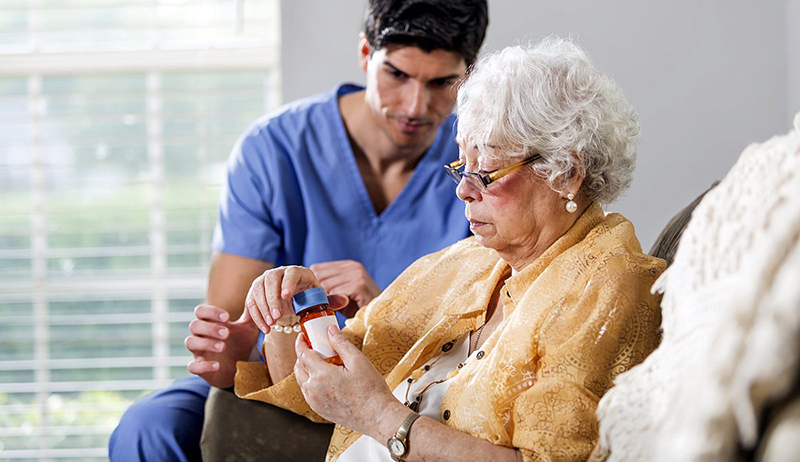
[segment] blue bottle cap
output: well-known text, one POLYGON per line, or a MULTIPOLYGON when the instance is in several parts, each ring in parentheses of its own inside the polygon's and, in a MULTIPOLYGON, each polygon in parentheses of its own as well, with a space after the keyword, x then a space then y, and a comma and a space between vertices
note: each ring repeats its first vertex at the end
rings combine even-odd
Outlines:
POLYGON ((329 304, 329 300, 323 288, 311 288, 297 294, 292 297, 292 301, 295 314, 298 314, 305 309, 322 304, 329 304))

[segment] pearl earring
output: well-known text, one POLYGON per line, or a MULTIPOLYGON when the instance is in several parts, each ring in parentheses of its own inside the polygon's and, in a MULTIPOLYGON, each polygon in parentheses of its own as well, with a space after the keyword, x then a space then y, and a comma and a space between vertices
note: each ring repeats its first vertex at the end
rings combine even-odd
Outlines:
POLYGON ((567 196, 568 201, 566 204, 566 208, 567 212, 571 213, 575 213, 578 207, 576 203, 573 199, 574 199, 574 194, 570 193, 567 196))

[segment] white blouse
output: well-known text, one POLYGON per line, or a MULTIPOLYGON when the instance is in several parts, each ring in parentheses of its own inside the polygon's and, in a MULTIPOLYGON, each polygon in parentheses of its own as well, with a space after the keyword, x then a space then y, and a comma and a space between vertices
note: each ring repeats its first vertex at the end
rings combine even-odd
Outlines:
MULTIPOLYGON (((471 334, 459 339, 455 340, 453 348, 433 358, 425 365, 430 367, 418 380, 411 383, 405 381, 396 387, 392 394, 402 403, 411 403, 425 390, 421 397, 418 413, 423 416, 439 421, 440 409, 444 396, 452 382, 447 376, 452 371, 471 360, 475 356, 476 352, 468 357, 471 334), (441 383, 430 385, 441 380, 441 383)), ((370 437, 361 436, 339 457, 338 462, 393 462, 385 442, 379 442, 370 437)))

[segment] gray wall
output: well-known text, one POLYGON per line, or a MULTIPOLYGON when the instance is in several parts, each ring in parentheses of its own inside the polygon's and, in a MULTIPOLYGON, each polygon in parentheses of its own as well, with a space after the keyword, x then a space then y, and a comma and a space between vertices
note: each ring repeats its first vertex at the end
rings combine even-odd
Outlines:
POLYGON ((800 110, 800 0, 786 0, 786 34, 787 52, 786 56, 788 69, 787 80, 787 92, 788 96, 787 115, 790 119, 800 110))
MULTIPOLYGON (((747 0, 678 0, 670 2, 647 0, 573 0, 560 2, 489 0, 490 24, 484 51, 490 51, 525 40, 535 40, 549 34, 572 35, 587 49, 597 64, 618 80, 641 117, 642 134, 635 181, 626 195, 611 208, 632 219, 644 248, 648 248, 668 219, 716 179, 721 179, 747 144, 787 131, 791 124, 791 116, 800 109, 800 2, 793 0, 754 2, 747 0)), ((284 102, 327 89, 343 80, 364 82, 357 64, 357 37, 362 23, 364 1, 344 0, 293 0, 282 2, 282 74, 284 102)))

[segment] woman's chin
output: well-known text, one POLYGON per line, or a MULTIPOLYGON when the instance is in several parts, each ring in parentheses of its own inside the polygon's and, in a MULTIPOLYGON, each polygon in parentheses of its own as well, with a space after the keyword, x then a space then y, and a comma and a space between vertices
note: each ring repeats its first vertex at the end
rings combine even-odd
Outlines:
POLYGON ((473 230, 473 234, 475 237, 477 242, 481 245, 485 247, 494 249, 492 236, 484 234, 480 232, 473 230))

